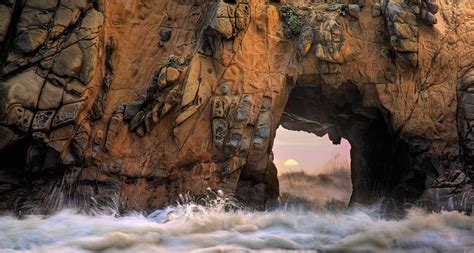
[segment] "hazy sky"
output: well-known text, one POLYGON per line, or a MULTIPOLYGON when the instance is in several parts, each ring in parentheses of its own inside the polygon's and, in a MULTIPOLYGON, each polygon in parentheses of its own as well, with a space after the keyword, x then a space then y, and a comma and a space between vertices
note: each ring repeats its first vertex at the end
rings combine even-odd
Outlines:
POLYGON ((274 161, 280 173, 294 170, 299 171, 304 170, 305 172, 318 174, 318 170, 323 169, 328 162, 338 155, 338 161, 344 164, 349 164, 350 158, 350 145, 347 140, 343 139, 340 145, 334 145, 329 139, 327 135, 323 137, 301 131, 292 131, 279 127, 276 136, 273 147, 274 161), (285 166, 285 162, 288 164, 294 164, 294 162, 287 161, 292 159, 297 161, 298 165, 285 166))

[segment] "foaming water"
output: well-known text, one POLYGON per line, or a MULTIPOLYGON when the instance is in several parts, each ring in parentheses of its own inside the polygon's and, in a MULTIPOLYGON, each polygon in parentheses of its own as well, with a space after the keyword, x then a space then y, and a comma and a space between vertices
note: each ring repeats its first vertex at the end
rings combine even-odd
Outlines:
POLYGON ((83 215, 72 209, 63 210, 49 216, 30 215, 20 219, 10 216, 0 217, 0 252, 165 252, 240 252, 261 251, 265 252, 286 251, 329 251, 442 252, 474 252, 474 218, 457 212, 427 213, 420 210, 411 210, 405 218, 397 220, 382 219, 374 209, 353 209, 342 212, 293 210, 283 209, 265 212, 237 210, 229 211, 220 204, 209 207, 192 204, 184 204, 158 210, 147 216, 135 213, 120 217, 112 215, 97 214, 93 216, 83 215))

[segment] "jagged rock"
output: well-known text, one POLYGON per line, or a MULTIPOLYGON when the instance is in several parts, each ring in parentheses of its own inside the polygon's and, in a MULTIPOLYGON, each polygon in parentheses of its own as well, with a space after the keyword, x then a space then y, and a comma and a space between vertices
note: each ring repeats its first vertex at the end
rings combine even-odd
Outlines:
POLYGON ((160 32, 160 40, 159 45, 162 46, 164 45, 164 43, 169 41, 171 37, 172 31, 173 30, 167 29, 162 29, 160 32))
POLYGON ((250 10, 248 4, 239 4, 236 9, 235 14, 235 25, 236 29, 240 31, 244 31, 247 27, 250 21, 250 10))
POLYGON ((438 13, 439 9, 439 7, 434 0, 427 0, 423 2, 423 6, 427 8, 426 9, 430 12, 434 14, 438 13))
POLYGON ((320 60, 331 63, 336 63, 340 64, 346 62, 342 55, 341 49, 343 48, 345 40, 341 30, 342 27, 338 20, 334 17, 332 17, 324 21, 321 25, 320 31, 316 37, 320 38, 325 42, 317 44, 315 52, 316 57, 320 60))
POLYGON ((42 132, 33 132, 32 134, 32 138, 38 143, 47 143, 49 142, 49 138, 48 138, 47 134, 46 134, 42 132))
POLYGON ((391 44, 393 48, 399 52, 405 53, 406 52, 417 52, 418 50, 418 44, 419 43, 404 39, 401 39, 395 36, 392 36, 391 39, 391 44))
POLYGON ((197 112, 199 108, 198 106, 189 106, 191 107, 187 107, 186 110, 185 110, 176 117, 175 121, 175 125, 178 126, 180 125, 187 120, 197 112))
POLYGON ((81 69, 83 58, 83 54, 78 44, 74 44, 61 51, 53 67, 53 71, 57 74, 61 76, 77 77, 77 75, 81 69))
POLYGON ((56 115, 53 120, 52 125, 54 128, 67 124, 75 122, 80 111, 82 106, 82 102, 76 102, 78 103, 68 104, 63 106, 58 110, 56 115))
POLYGON ((68 104, 77 102, 81 101, 82 98, 81 98, 84 92, 86 87, 80 82, 76 80, 72 80, 72 81, 67 83, 65 87, 62 99, 62 103, 64 104, 68 104))
POLYGON ((349 4, 348 7, 348 11, 349 15, 355 18, 359 18, 360 13, 360 9, 359 5, 355 4, 349 4))
POLYGON ((78 17, 79 12, 77 10, 74 14, 73 10, 60 6, 62 7, 59 7, 54 17, 54 26, 51 31, 50 35, 54 38, 55 38, 65 31, 65 29, 69 27, 70 25, 74 24, 78 17))
POLYGON ((48 132, 50 128, 52 121, 53 118, 55 114, 55 111, 52 110, 48 111, 37 111, 33 119, 32 128, 33 131, 39 131, 48 132))
POLYGON ((103 14, 93 9, 89 9, 85 14, 79 29, 76 33, 78 38, 88 38, 79 41, 78 44, 81 50, 83 55, 81 68, 77 76, 82 82, 86 84, 90 82, 92 78, 95 68, 97 64, 98 46, 99 41, 96 34, 102 25, 104 21, 103 14))
POLYGON ((67 125, 65 126, 51 131, 49 138, 48 147, 49 147, 60 153, 61 152, 65 149, 69 139, 73 137, 74 131, 74 126, 72 125, 67 125))
POLYGON ((373 17, 377 17, 381 15, 381 7, 379 3, 374 3, 372 7, 372 15, 373 17))
POLYGON ((421 19, 423 19, 427 24, 432 25, 437 24, 437 18, 431 13, 427 11, 421 11, 421 19))
POLYGON ((47 110, 56 109, 60 107, 61 102, 63 95, 63 87, 59 87, 47 81, 44 85, 41 94, 38 104, 38 109, 41 110, 47 110))
POLYGON ((245 95, 242 97, 242 101, 239 106, 237 110, 236 116, 236 120, 242 121, 243 120, 247 120, 249 116, 251 103, 251 99, 252 99, 251 95, 245 95))
MULTIPOLYGON (((474 78, 472 54, 473 28, 469 11, 473 9, 471 1, 457 1, 454 16, 452 5, 423 0, 415 1, 392 0, 372 1, 373 9, 361 9, 365 1, 352 0, 333 5, 298 1, 235 1, 195 1, 192 5, 160 0, 143 8, 125 8, 115 1, 62 0, 47 10, 18 5, 3 48, 0 93, 0 152, 13 146, 15 152, 29 153, 26 170, 23 161, 7 163, 26 181, 8 192, 0 192, 0 200, 24 206, 40 206, 44 198, 39 192, 49 192, 49 174, 59 181, 64 171, 68 177, 62 182, 73 185, 79 194, 91 192, 83 184, 94 185, 94 196, 121 196, 125 208, 154 210, 175 201, 179 192, 199 194, 208 187, 237 195, 245 203, 263 209, 268 200, 277 196, 276 169, 270 160, 274 134, 278 126, 328 136, 335 144, 346 138, 351 142, 352 164, 353 201, 371 205, 379 196, 419 203, 418 195, 454 209, 461 206, 463 196, 471 196, 474 149, 474 78), (37 108, 40 100, 56 98, 47 95, 51 84, 64 89, 61 103, 53 115, 39 117, 45 111, 37 108), (357 4, 360 10, 357 23, 350 15, 348 4, 357 4), (156 64, 168 58, 159 69, 163 74, 156 77, 151 88, 147 89, 150 80, 155 77, 156 64), (41 173, 41 181, 24 173, 49 169, 52 173, 41 173), (76 130, 92 122, 90 131, 76 130), (133 132, 121 128, 129 123, 135 128, 133 132), (136 101, 138 106, 122 106, 128 101, 136 101), (17 191, 29 196, 19 200, 17 191), (78 175, 69 176, 71 165, 78 175)), ((12 8, 14 2, 10 1, 3 5, 12 8)), ((48 5, 48 0, 32 4, 48 5)), ((0 174, 11 172, 0 168, 0 174)))
POLYGON ((226 138, 228 131, 228 125, 226 121, 222 119, 213 119, 212 127, 214 148, 215 147, 219 149, 223 148, 225 138, 226 138))
POLYGON ((234 149, 236 149, 239 145, 242 139, 242 135, 241 132, 243 132, 239 129, 231 129, 229 133, 229 145, 234 149))
POLYGON ((408 62, 411 66, 416 67, 418 63, 418 27, 415 14, 411 11, 407 5, 397 2, 391 2, 387 4, 386 13, 387 20, 390 36, 391 34, 390 41, 391 47, 399 54, 400 58, 408 62))
POLYGON ((121 114, 114 114, 110 120, 108 126, 107 134, 105 144, 105 148, 107 151, 111 151, 115 142, 115 140, 122 127, 123 117, 121 114))
MULTIPOLYGON (((190 65, 188 74, 182 95, 181 108, 188 105, 195 101, 196 97, 199 95, 197 91, 206 91, 205 87, 208 87, 216 82, 216 77, 213 71, 214 66, 210 58, 206 57, 202 55, 200 55, 192 61, 190 65)), ((202 94, 205 95, 210 95, 208 94, 202 94)))
POLYGON ((58 5, 58 0, 44 0, 40 1, 34 0, 26 0, 25 5, 32 8, 46 10, 54 8, 58 5))
POLYGON ((432 187, 435 188, 453 187, 457 187, 463 184, 467 178, 464 172, 463 172, 459 170, 452 170, 454 171, 450 171, 444 175, 441 176, 434 181, 432 187))
POLYGON ((225 117, 227 110, 227 104, 225 98, 217 97, 214 98, 213 109, 213 118, 221 118, 225 117))
POLYGON ((47 31, 42 29, 34 29, 32 30, 26 31, 19 34, 16 38, 14 43, 19 50, 25 53, 30 53, 34 51, 39 48, 39 46, 43 44, 47 37, 47 31))
POLYGON ((140 100, 127 104, 125 107, 125 109, 123 117, 124 120, 129 120, 133 119, 134 116, 138 114, 138 113, 141 109, 143 105, 144 101, 140 100))
POLYGON ((166 78, 167 84, 172 84, 178 80, 180 76, 180 71, 172 67, 168 67, 167 69, 166 67, 166 78))
POLYGON ((93 76, 94 70, 95 67, 97 63, 98 45, 97 46, 98 40, 96 39, 90 40, 92 41, 86 40, 80 41, 79 44, 80 47, 83 55, 83 58, 80 73, 79 71, 78 77, 82 82, 86 84, 90 82, 93 76))
POLYGON ((257 150, 261 150, 263 149, 263 145, 264 141, 263 139, 259 137, 255 137, 252 142, 253 148, 257 150))
POLYGON ((71 141, 70 150, 72 157, 71 163, 69 164, 77 164, 81 163, 84 157, 84 154, 87 147, 89 143, 91 129, 88 123, 86 124, 81 124, 75 134, 72 140, 71 141))
POLYGON ((468 207, 474 205, 474 190, 470 189, 467 189, 463 191, 460 191, 455 188, 431 188, 426 190, 421 197, 422 200, 420 204, 431 209, 435 211, 445 211, 464 210, 468 207))
POLYGON ((16 136, 14 132, 8 128, 3 126, 0 126, 0 149, 3 149, 8 147, 16 138, 16 136))
POLYGON ((12 126, 16 126, 20 131, 27 132, 29 129, 32 121, 33 115, 31 111, 24 108, 18 106, 14 106, 9 109, 6 114, 5 120, 3 120, 4 124, 12 126))
POLYGON ((235 15, 235 6, 222 2, 218 2, 216 8, 215 13, 213 17, 210 22, 209 27, 216 33, 227 39, 232 38, 234 33, 235 18, 234 13, 235 15))
POLYGON ((86 9, 88 5, 88 1, 86 0, 59 0, 61 1, 61 5, 63 5, 68 8, 73 9, 77 9, 75 8, 82 10, 86 9))
POLYGON ((180 97, 180 93, 178 89, 173 89, 171 90, 170 90, 165 99, 165 103, 174 105, 178 103, 180 97))
POLYGON ((4 39, 7 34, 10 23, 11 17, 11 9, 6 6, 2 4, 0 4, 0 42, 3 42, 4 39))
POLYGON ((160 118, 164 116, 170 109, 171 108, 169 105, 167 111, 163 110, 165 109, 162 103, 157 103, 153 108, 151 112, 153 114, 151 115, 153 123, 156 124, 159 122, 160 118))
POLYGON ((140 125, 136 128, 135 132, 137 135, 137 136, 141 137, 145 136, 146 130, 145 132, 145 127, 142 123, 142 125, 140 125))
POLYGON ((154 112, 148 112, 145 116, 144 122, 145 130, 147 133, 151 132, 155 125, 154 114, 154 112))
MULTIPOLYGON (((3 101, 0 99, 0 103, 4 103, 4 108, 7 108, 9 105, 16 104, 22 105, 24 107, 32 110, 36 108, 41 91, 42 86, 44 82, 44 78, 40 77, 35 71, 34 69, 29 69, 9 79, 3 83, 0 87, 0 94, 2 94, 3 101)), ((0 110, 0 114, 2 113, 0 110)))
POLYGON ((268 125, 262 125, 257 127, 257 132, 256 134, 261 137, 264 138, 269 138, 270 136, 270 126, 268 125))
POLYGON ((311 48, 313 42, 314 36, 314 31, 311 29, 303 29, 303 30, 299 37, 298 36, 298 41, 297 43, 299 55, 303 57, 307 55, 311 48))
POLYGON ((130 122, 129 126, 129 130, 133 132, 134 131, 144 122, 145 117, 145 113, 143 111, 139 111, 132 119, 130 122))
POLYGON ((89 9, 86 13, 84 18, 82 21, 81 25, 81 29, 83 29, 87 30, 91 32, 94 32, 101 27, 104 21, 104 17, 102 13, 94 9, 89 9))
POLYGON ((42 29, 46 31, 50 29, 52 18, 53 20, 54 13, 48 11, 36 9, 27 6, 23 8, 17 28, 19 30, 16 32, 28 32, 35 29, 42 29))
POLYGON ((102 130, 98 130, 95 134, 95 136, 93 140, 92 151, 92 155, 94 158, 97 157, 100 151, 102 143, 103 143, 104 135, 104 134, 102 130))
POLYGON ((160 71, 159 84, 160 89, 164 89, 164 88, 168 87, 174 83, 179 79, 180 73, 176 68, 171 67, 167 67, 165 68, 164 68, 160 71))
POLYGON ((412 138, 411 138, 409 143, 410 145, 410 147, 413 152, 420 153, 428 151, 431 146, 431 143, 427 140, 423 138, 418 137, 414 137, 412 138))

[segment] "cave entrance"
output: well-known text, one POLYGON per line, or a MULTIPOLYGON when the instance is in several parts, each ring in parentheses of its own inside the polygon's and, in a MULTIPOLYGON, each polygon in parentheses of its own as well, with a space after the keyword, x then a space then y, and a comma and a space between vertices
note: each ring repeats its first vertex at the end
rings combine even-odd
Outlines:
POLYGON ((279 127, 277 130, 273 146, 273 161, 277 168, 281 201, 292 204, 292 203, 301 204, 313 208, 328 206, 346 207, 349 203, 352 192, 352 185, 350 173, 350 145, 348 141, 342 138, 340 145, 334 145, 327 135, 320 137, 314 134, 301 131, 292 131, 279 127))
POLYGON ((352 184, 352 193, 350 202, 368 205, 372 204, 383 197, 393 198, 396 189, 409 166, 408 156, 403 152, 404 148, 402 144, 394 142, 396 134, 391 132, 390 121, 386 114, 375 106, 367 106, 367 95, 362 94, 356 85, 350 82, 344 83, 336 87, 325 84, 319 76, 302 76, 298 81, 295 87, 290 94, 280 121, 280 126, 288 130, 301 131, 314 134, 321 137, 326 135, 333 144, 340 144, 346 139, 350 145, 350 172, 352 184))

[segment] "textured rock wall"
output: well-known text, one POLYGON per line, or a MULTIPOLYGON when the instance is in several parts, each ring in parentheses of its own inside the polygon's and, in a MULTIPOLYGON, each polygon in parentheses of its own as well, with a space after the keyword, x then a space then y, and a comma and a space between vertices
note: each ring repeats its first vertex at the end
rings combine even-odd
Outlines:
POLYGON ((452 208, 468 210, 472 207, 470 176, 473 170, 474 74, 474 5, 468 0, 453 2, 429 0, 345 1, 341 4, 304 1, 272 1, 254 0, 222 1, 188 0, 163 1, 9 0, 0 4, 0 161, 0 209, 47 210, 66 205, 81 205, 85 208, 114 203, 125 209, 153 209, 176 201, 181 193, 202 194, 210 188, 233 192, 245 202, 260 208, 279 195, 276 168, 271 160, 271 146, 278 125, 322 135, 328 133, 335 144, 344 136, 352 145, 353 202, 369 203, 382 196, 394 197, 400 201, 417 202, 432 208, 452 208))

